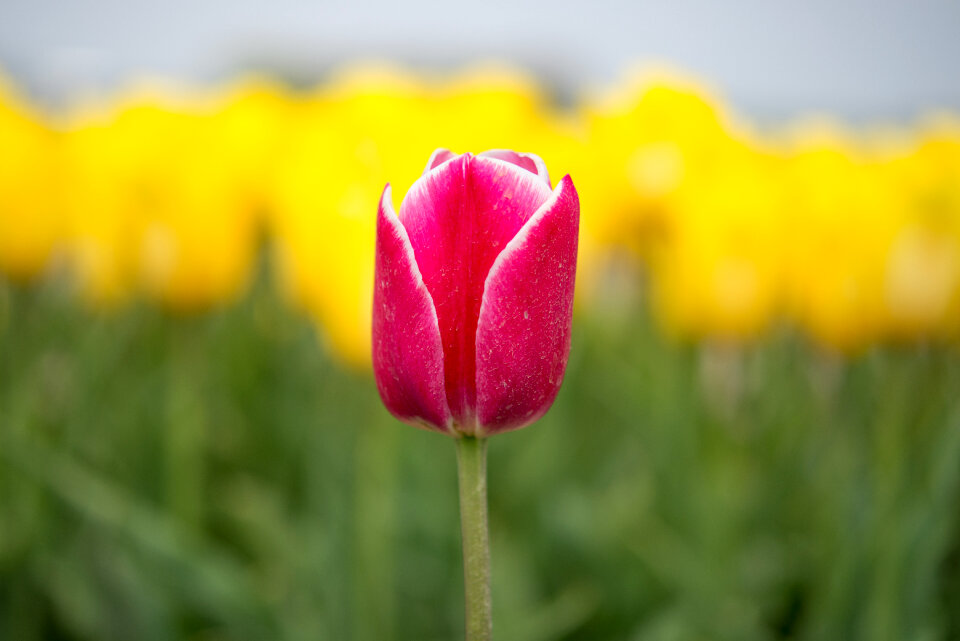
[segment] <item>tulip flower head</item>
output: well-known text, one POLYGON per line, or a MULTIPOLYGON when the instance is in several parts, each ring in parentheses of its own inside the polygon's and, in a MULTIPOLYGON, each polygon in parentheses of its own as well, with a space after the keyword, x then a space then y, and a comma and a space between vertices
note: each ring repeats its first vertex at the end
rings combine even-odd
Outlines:
POLYGON ((373 318, 373 364, 380 394, 388 410, 402 421, 455 435, 484 436, 529 425, 548 410, 560 387, 568 359, 579 225, 579 199, 569 175, 553 190, 543 160, 533 155, 500 150, 458 156, 442 148, 433 154, 422 177, 409 189, 397 216, 393 209, 389 184, 384 190, 378 211, 373 318))

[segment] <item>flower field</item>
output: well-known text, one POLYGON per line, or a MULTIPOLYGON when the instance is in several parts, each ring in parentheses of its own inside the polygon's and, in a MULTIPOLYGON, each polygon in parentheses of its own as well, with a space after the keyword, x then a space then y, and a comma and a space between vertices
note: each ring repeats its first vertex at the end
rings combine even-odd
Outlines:
POLYGON ((377 201, 389 181, 398 206, 434 148, 527 150, 543 157, 555 183, 569 173, 581 198, 581 229, 572 346, 566 379, 552 410, 536 426, 495 438, 489 449, 495 633, 504 640, 936 640, 960 636, 960 115, 939 112, 906 124, 845 123, 825 116, 761 126, 729 108, 716 90, 676 72, 638 73, 567 102, 514 68, 482 67, 437 76, 386 67, 352 67, 305 87, 256 76, 204 88, 149 82, 49 110, 34 103, 10 80, 0 85, 0 639, 303 639, 435 641, 460 636, 463 616, 455 467, 448 438, 400 427, 380 404, 370 368, 370 328, 377 201))

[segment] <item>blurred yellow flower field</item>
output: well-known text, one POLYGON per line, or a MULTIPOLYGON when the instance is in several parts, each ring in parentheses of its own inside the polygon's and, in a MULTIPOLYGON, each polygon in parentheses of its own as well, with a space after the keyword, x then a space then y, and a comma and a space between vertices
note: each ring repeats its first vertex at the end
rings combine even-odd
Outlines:
POLYGON ((0 75, 0 138, 3 148, 0 158, 0 268, 14 278, 24 280, 36 277, 46 269, 55 246, 62 240, 63 226, 63 212, 57 198, 62 195, 58 187, 61 177, 58 165, 58 141, 56 135, 24 101, 16 92, 14 87, 0 75))
POLYGON ((459 151, 504 148, 538 150, 556 175, 571 172, 584 201, 579 299, 604 286, 609 257, 629 253, 642 268, 633 276, 670 334, 744 342, 778 325, 794 325, 826 347, 848 353, 881 341, 954 340, 960 321, 960 123, 948 113, 902 130, 853 130, 823 119, 783 125, 777 130, 755 131, 694 80, 666 71, 631 75, 620 86, 585 96, 571 108, 556 107, 534 80, 508 68, 482 67, 443 77, 378 66, 348 68, 308 91, 294 91, 266 79, 251 78, 210 90, 153 86, 125 92, 57 118, 46 117, 26 103, 9 81, 0 87, 0 130, 6 151, 0 160, 0 267, 17 281, 66 276, 82 299, 109 307, 142 297, 177 312, 192 313, 235 301, 247 287, 262 248, 268 247, 280 288, 291 302, 309 313, 344 360, 363 368, 368 363, 374 208, 383 185, 391 179, 398 200, 423 169, 418 164, 438 145, 459 151))

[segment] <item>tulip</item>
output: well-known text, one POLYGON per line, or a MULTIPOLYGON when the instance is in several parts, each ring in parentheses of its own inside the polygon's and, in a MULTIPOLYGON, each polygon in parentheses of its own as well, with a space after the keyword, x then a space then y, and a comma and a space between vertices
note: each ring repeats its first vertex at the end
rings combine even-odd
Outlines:
POLYGON ((579 200, 569 175, 552 191, 544 163, 536 156, 500 150, 457 156, 446 150, 435 151, 422 177, 410 188, 397 216, 392 209, 390 185, 384 189, 378 212, 373 321, 373 363, 379 390, 387 409, 402 421, 454 435, 484 436, 528 425, 546 413, 559 389, 568 359, 579 220, 579 200))
POLYGON ((383 190, 378 213, 373 314, 373 365, 380 394, 388 410, 400 420, 455 436, 457 444, 465 586, 466 641, 488 641, 491 637, 490 559, 486 491, 486 439, 482 437, 528 425, 547 412, 559 389, 568 360, 579 225, 579 198, 568 175, 552 191, 546 168, 540 157, 503 150, 457 156, 443 148, 433 153, 421 178, 410 188, 397 216, 392 207, 390 185, 383 190))
POLYGON ((29 282, 43 274, 63 239, 63 221, 59 204, 60 193, 51 185, 56 185, 60 177, 59 137, 37 117, 34 108, 26 103, 6 82, 0 72, 0 187, 0 278, 6 275, 23 282, 29 282))

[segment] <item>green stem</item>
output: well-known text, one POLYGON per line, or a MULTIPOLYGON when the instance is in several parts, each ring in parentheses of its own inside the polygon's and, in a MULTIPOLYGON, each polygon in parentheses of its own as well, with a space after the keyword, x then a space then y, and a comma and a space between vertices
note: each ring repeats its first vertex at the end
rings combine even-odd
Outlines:
POLYGON ((488 527, 486 478, 486 439, 463 437, 457 440, 457 451, 459 479, 462 540, 464 564, 466 632, 466 641, 490 641, 492 637, 492 626, 490 580, 490 553, 488 527))

